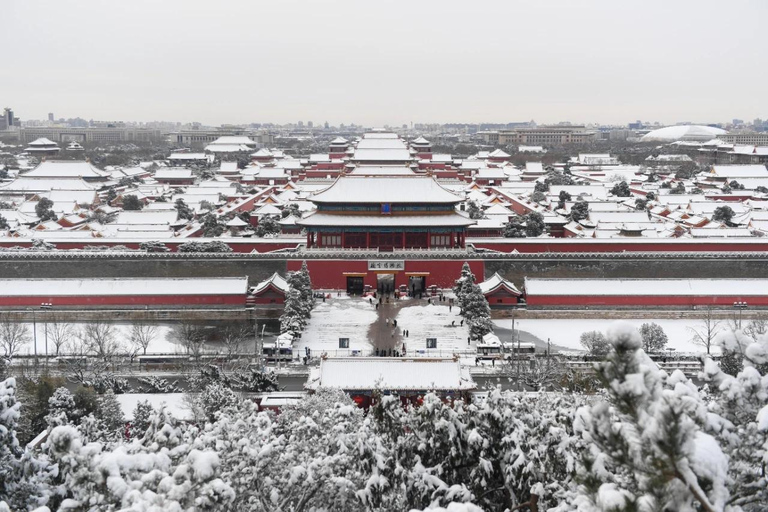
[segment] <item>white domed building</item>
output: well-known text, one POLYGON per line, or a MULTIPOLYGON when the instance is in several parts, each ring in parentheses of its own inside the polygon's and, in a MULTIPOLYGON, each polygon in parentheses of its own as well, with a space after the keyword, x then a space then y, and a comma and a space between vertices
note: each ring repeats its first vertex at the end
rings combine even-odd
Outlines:
POLYGON ((679 125, 661 128, 651 131, 642 137, 641 141, 650 141, 671 142, 678 141, 705 142, 716 138, 723 134, 727 133, 727 131, 719 128, 701 125, 679 125))

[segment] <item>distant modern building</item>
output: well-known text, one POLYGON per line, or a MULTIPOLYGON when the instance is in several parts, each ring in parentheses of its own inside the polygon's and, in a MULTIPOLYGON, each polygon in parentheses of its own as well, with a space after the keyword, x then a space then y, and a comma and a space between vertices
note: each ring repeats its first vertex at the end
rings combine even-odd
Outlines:
POLYGON ((19 120, 15 118, 14 114, 12 109, 6 107, 3 112, 3 114, 0 118, 0 130, 7 130, 19 125, 19 120))
POLYGON ((699 142, 705 142, 717 138, 721 139, 727 132, 722 129, 708 126, 698 125, 679 125, 661 128, 650 132, 642 136, 641 140, 645 141, 672 142, 676 141, 699 142))
POLYGON ((734 132, 719 135, 717 138, 723 142, 728 144, 762 146, 768 146, 768 132, 734 132))
POLYGON ((21 141, 30 141, 40 138, 45 138, 58 143, 75 141, 80 143, 85 142, 145 142, 158 140, 162 137, 160 130, 141 128, 113 127, 87 127, 83 128, 73 127, 23 127, 20 131, 21 141))
POLYGON ((593 141, 599 138, 598 132, 588 130, 583 126, 541 126, 539 127, 524 127, 507 130, 479 132, 485 143, 496 145, 510 145, 514 144, 548 146, 555 146, 569 144, 581 144, 593 141))

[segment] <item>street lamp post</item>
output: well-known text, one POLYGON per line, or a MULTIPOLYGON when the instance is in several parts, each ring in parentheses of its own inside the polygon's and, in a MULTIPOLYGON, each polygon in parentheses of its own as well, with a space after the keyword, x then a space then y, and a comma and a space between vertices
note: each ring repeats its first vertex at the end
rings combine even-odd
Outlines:
MULTIPOLYGON (((44 318, 44 324, 45 346, 46 367, 48 364, 48 354, 49 356, 48 348, 48 335, 47 318, 47 314, 44 318)), ((53 307, 52 303, 42 303, 40 307, 43 310, 49 310, 53 307)))
POLYGON ((748 307, 748 303, 744 301, 738 301, 733 303, 733 307, 739 311, 738 322, 738 328, 741 329, 742 327, 742 311, 748 307))
POLYGON ((33 308, 32 310, 33 322, 33 347, 34 353, 35 367, 37 367, 38 363, 38 358, 36 340, 37 342, 36 335, 36 312, 33 308))

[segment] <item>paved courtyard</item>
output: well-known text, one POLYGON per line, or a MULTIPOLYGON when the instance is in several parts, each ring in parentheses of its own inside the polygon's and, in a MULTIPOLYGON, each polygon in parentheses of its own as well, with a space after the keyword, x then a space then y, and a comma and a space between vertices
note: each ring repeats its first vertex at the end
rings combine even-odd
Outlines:
POLYGON ((302 355, 307 346, 314 356, 326 353, 330 356, 388 354, 402 353, 405 345, 405 355, 421 355, 448 356, 458 351, 474 350, 474 346, 467 345, 468 331, 467 325, 461 325, 462 319, 456 306, 452 308, 445 302, 428 303, 427 299, 384 299, 377 309, 376 305, 377 299, 341 296, 317 303, 302 338, 294 343, 294 348, 302 355), (426 338, 437 338, 437 349, 426 349, 426 338), (339 349, 339 338, 349 338, 349 349, 339 349))

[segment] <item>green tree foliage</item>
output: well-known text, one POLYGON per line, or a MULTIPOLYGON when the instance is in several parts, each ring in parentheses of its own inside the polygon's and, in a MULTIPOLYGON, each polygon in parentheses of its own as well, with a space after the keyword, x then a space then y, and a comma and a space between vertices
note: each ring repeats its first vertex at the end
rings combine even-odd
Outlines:
POLYGON ((567 202, 572 200, 571 194, 564 190, 560 190, 558 198, 557 209, 564 209, 567 202))
POLYGON ((260 218, 257 226, 255 232, 257 236, 262 237, 278 234, 281 230, 280 225, 275 217, 269 215, 265 215, 260 218))
POLYGON ((589 214, 589 204, 585 201, 580 200, 571 206, 570 217, 572 221, 577 222, 588 218, 589 214))
POLYGON ((203 233, 204 237, 217 237, 223 234, 226 230, 226 226, 222 223, 220 223, 218 218, 212 213, 207 213, 204 218, 202 223, 203 233))
POLYGON ((484 218, 484 213, 476 201, 471 200, 467 202, 467 211, 470 219, 475 219, 475 220, 484 218))
POLYGON ((123 196, 123 209, 127 211, 136 211, 140 210, 144 207, 144 203, 138 199, 136 195, 131 194, 123 196))
POLYGON ((712 217, 713 221, 725 223, 725 224, 730 226, 735 213, 731 207, 726 205, 717 207, 715 210, 712 217))
POLYGON ((53 201, 46 197, 40 199, 35 207, 36 214, 42 223, 51 220, 55 221, 59 219, 52 209, 54 205, 53 201))
POLYGON ((177 220, 192 220, 194 217, 194 212, 186 203, 182 198, 178 198, 175 202, 175 208, 177 211, 177 220))
POLYGON ((624 181, 620 181, 611 188, 610 193, 618 197, 630 197, 632 194, 628 184, 624 181))
POLYGON ((531 212, 525 216, 526 229, 526 235, 529 237, 537 237, 541 235, 545 232, 546 228, 544 221, 543 214, 536 212, 531 212))

